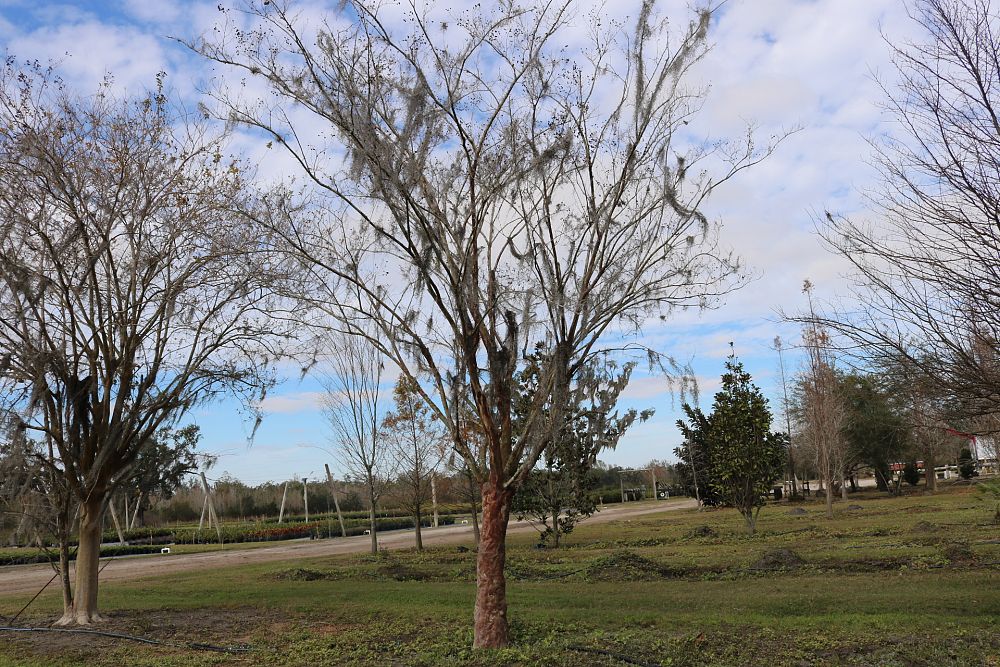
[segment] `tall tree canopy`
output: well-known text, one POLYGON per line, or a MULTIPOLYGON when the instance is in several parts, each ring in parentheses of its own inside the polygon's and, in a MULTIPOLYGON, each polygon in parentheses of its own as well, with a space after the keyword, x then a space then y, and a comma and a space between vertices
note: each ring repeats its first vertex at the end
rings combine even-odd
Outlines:
POLYGON ((707 143, 691 132, 704 96, 687 75, 705 53, 712 12, 701 8, 686 22, 670 23, 646 0, 628 31, 619 22, 591 25, 591 42, 582 49, 564 47, 572 23, 583 21, 568 0, 535 4, 507 1, 452 12, 444 3, 423 7, 358 0, 343 3, 320 24, 305 25, 291 0, 242 0, 216 36, 192 41, 190 47, 273 93, 254 99, 247 88, 219 89, 216 96, 225 118, 263 132, 296 160, 322 203, 315 215, 261 216, 261 237, 291 257, 306 273, 299 284, 312 305, 331 316, 336 328, 363 337, 419 384, 482 492, 483 514, 478 563, 474 645, 497 648, 509 643, 504 571, 506 532, 513 495, 561 426, 571 380, 608 341, 680 308, 704 306, 737 285, 738 262, 718 244, 718 229, 700 209, 717 186, 766 156, 771 145, 707 143), (545 340, 540 389, 516 430, 512 416, 518 366, 534 340, 545 340), (473 415, 482 451, 466 438, 465 415, 473 415))
POLYGON ((44 465, 63 482, 81 507, 75 600, 67 602, 63 622, 90 623, 97 618, 98 559, 103 516, 109 496, 124 481, 157 432, 196 405, 224 391, 237 392, 251 405, 270 382, 266 371, 271 354, 264 344, 278 325, 270 319, 275 309, 264 282, 269 273, 253 265, 255 240, 233 209, 248 207, 248 188, 239 164, 223 160, 221 140, 174 111, 160 86, 139 99, 119 99, 107 87, 86 98, 68 93, 51 73, 18 67, 9 59, 0 78, 0 396, 28 437, 40 443, 44 465))
MULTIPOLYGON (((851 301, 861 305, 830 314, 824 323, 830 331, 839 333, 844 348, 876 367, 894 364, 920 376, 949 402, 961 406, 964 414, 990 416, 1000 412, 1000 183, 995 176, 1000 168, 1000 73, 996 56, 1000 48, 1000 19, 991 0, 918 0, 912 4, 911 17, 922 34, 916 41, 891 44, 899 85, 886 88, 887 108, 896 130, 877 143, 876 163, 882 174, 881 184, 869 195, 878 222, 845 218, 829 213, 823 235, 830 247, 853 265, 855 289, 851 301)), ((984 419, 980 428, 998 430, 1000 422, 984 419)))

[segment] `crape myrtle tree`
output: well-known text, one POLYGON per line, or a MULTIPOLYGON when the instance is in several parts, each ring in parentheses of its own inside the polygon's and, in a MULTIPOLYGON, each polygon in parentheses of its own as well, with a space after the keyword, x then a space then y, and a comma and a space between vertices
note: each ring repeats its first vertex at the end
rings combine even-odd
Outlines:
POLYGON ((47 477, 66 487, 78 507, 79 535, 74 596, 66 600, 61 624, 88 624, 98 620, 98 563, 103 520, 108 501, 159 432, 193 407, 226 391, 237 392, 249 406, 268 384, 268 350, 264 346, 275 326, 267 319, 274 306, 262 281, 269 272, 251 265, 254 238, 235 212, 250 195, 240 165, 223 159, 221 139, 173 110, 160 86, 138 99, 119 99, 107 85, 86 98, 66 91, 52 73, 33 68, 21 69, 9 59, 0 78, 0 396, 29 440, 40 443, 34 452, 47 477))
POLYGON ((0 434, 0 511, 16 520, 13 538, 15 545, 31 544, 47 552, 55 545, 57 558, 50 561, 60 580, 64 606, 71 606, 73 600, 69 566, 72 553, 71 538, 78 507, 78 503, 63 474, 50 463, 57 458, 53 448, 26 437, 25 429, 19 428, 20 420, 6 419, 0 434))
POLYGON ((925 376, 935 390, 969 417, 997 413, 1000 394, 1000 183, 996 177, 1000 164, 1000 60, 1000 17, 992 0, 914 0, 910 16, 923 34, 913 41, 890 43, 899 83, 885 88, 887 110, 896 130, 874 145, 882 182, 869 195, 878 223, 828 214, 823 236, 830 247, 853 265, 856 288, 851 298, 859 307, 827 316, 827 327, 838 335, 845 349, 856 352, 874 368, 893 363, 925 376))
POLYGON ((565 421, 565 404, 574 378, 607 341, 680 308, 704 306, 739 283, 737 262, 719 247, 717 228, 701 211, 703 202, 721 183, 764 157, 774 145, 756 146, 752 140, 712 144, 690 139, 704 91, 688 83, 690 69, 706 52, 712 9, 698 9, 687 23, 669 24, 648 0, 640 4, 632 30, 593 14, 588 45, 568 47, 571 24, 584 20, 568 0, 535 4, 506 1, 467 9, 345 1, 323 19, 306 21, 292 0, 235 0, 215 35, 188 42, 200 54, 237 72, 247 85, 215 91, 221 116, 266 135, 267 142, 290 152, 311 185, 314 207, 293 215, 260 215, 261 235, 303 270, 302 296, 346 332, 364 336, 419 386, 452 436, 452 444, 482 491, 482 521, 477 563, 474 646, 501 647, 509 642, 504 570, 506 533, 514 494, 565 421), (515 429, 512 409, 520 360, 537 339, 546 342, 540 382, 530 409, 515 429), (479 454, 466 445, 460 418, 467 409, 475 415, 485 445, 479 454))
POLYGON ((772 416, 766 399, 739 361, 732 357, 726 362, 726 372, 722 376, 722 389, 715 395, 706 439, 712 450, 712 486, 724 504, 735 507, 744 517, 748 534, 754 534, 757 518, 773 483, 781 477, 786 459, 787 434, 771 431, 772 416))

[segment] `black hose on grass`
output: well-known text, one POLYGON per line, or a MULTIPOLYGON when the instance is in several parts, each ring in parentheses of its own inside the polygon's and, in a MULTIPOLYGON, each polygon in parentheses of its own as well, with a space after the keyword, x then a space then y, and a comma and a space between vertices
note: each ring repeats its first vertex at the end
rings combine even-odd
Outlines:
POLYGON ((49 581, 13 616, 9 619, 8 623, 13 624, 17 619, 41 594, 61 573, 57 571, 49 581))
POLYGON ((81 634, 128 640, 146 644, 178 647, 226 653, 244 653, 252 651, 252 647, 244 646, 223 647, 197 642, 174 642, 130 635, 129 634, 87 629, 53 628, 49 627, 8 627, 0 626, 0 632, 47 632, 81 634))

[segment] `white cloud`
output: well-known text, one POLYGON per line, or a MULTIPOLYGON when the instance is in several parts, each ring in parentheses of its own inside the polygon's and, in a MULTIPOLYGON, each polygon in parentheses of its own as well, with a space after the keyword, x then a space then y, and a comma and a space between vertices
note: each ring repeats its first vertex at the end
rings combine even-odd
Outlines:
POLYGON ((257 405, 264 413, 281 414, 308 412, 319 412, 323 406, 324 394, 321 392, 308 391, 294 393, 268 396, 257 405))

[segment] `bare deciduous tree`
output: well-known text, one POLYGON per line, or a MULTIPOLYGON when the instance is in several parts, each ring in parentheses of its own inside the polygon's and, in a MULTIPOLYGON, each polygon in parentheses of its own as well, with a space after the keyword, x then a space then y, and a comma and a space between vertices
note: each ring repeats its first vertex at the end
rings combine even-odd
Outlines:
POLYGON ((939 393, 969 416, 994 413, 1000 403, 1000 214, 1000 141, 1000 20, 990 0, 916 0, 911 16, 926 33, 925 41, 892 45, 900 85, 886 89, 888 110, 899 132, 875 146, 883 184, 870 195, 877 217, 871 224, 830 215, 823 235, 830 247, 851 262, 856 270, 856 299, 862 307, 830 317, 825 325, 842 336, 845 347, 876 366, 900 365, 926 376, 939 393))
POLYGON ((403 507, 412 513, 415 529, 415 546, 419 551, 423 548, 421 526, 424 508, 432 494, 432 477, 443 459, 447 449, 447 433, 424 400, 414 381, 401 375, 393 391, 394 409, 383 417, 383 434, 391 444, 399 473, 398 483, 402 488, 401 500, 403 507))
POLYGON ((689 70, 705 54, 712 11, 703 8, 675 32, 648 0, 642 3, 632 31, 593 22, 590 45, 580 51, 562 47, 569 23, 578 20, 569 1, 533 4, 506 2, 462 12, 412 4, 391 10, 367 0, 348 1, 321 26, 301 22, 290 0, 245 0, 220 37, 189 43, 207 58, 238 70, 276 94, 259 103, 241 91, 220 89, 216 97, 227 119, 256 129, 290 152, 324 200, 324 214, 261 219, 273 242, 293 255, 309 274, 302 282, 311 303, 333 317, 345 332, 365 336, 409 378, 429 378, 420 388, 452 435, 452 442, 482 491, 482 525, 478 555, 474 645, 497 648, 509 643, 504 571, 506 533, 513 495, 564 420, 561 414, 572 378, 609 340, 681 308, 704 306, 739 283, 737 262, 718 246, 717 227, 700 211, 704 201, 720 184, 764 157, 773 146, 697 142, 688 127, 701 107, 702 91, 687 84, 689 70), (538 339, 546 344, 538 395, 516 433, 511 416, 515 374, 523 357, 538 339), (467 445, 460 422, 467 409, 473 413, 484 435, 482 456, 467 445))
POLYGON ((227 390, 239 393, 251 404, 267 384, 267 351, 260 346, 273 329, 266 316, 272 308, 259 267, 250 266, 254 240, 233 211, 248 195, 240 165, 222 160, 220 141, 172 111, 161 88, 137 100, 118 99, 105 88, 90 97, 76 97, 61 88, 55 76, 40 70, 20 70, 9 59, 0 86, 0 395, 29 437, 41 443, 41 462, 49 476, 61 478, 79 506, 79 538, 74 599, 66 601, 62 623, 87 624, 97 620, 98 566, 103 518, 109 499, 158 430, 199 403, 227 390))
POLYGON ((348 475, 363 482, 368 496, 371 550, 374 555, 378 550, 376 510, 379 499, 389 484, 394 471, 389 444, 380 427, 381 415, 379 406, 380 388, 384 367, 380 352, 364 338, 356 336, 336 336, 329 348, 327 367, 323 369, 323 383, 326 389, 324 411, 332 432, 337 456, 348 475))
POLYGON ((806 279, 803 290, 808 295, 810 319, 803 332, 803 342, 807 352, 807 366, 800 382, 802 390, 802 401, 801 412, 804 435, 810 442, 821 481, 825 490, 827 516, 833 518, 833 487, 835 480, 839 481, 845 495, 844 472, 846 468, 847 444, 843 431, 846 424, 847 412, 839 390, 839 383, 829 335, 817 321, 812 299, 812 283, 806 279))

